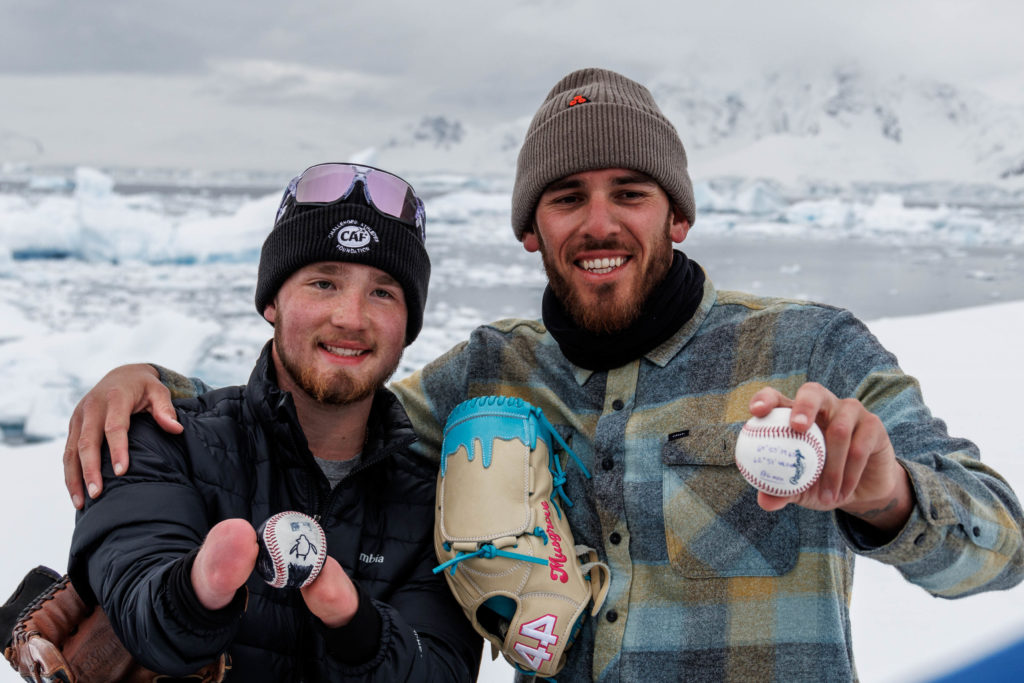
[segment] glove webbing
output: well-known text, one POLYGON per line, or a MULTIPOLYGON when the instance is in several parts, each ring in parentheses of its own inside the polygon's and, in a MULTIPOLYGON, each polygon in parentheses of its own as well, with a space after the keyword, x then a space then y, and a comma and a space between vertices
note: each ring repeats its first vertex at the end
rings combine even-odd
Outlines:
MULTIPOLYGON (((527 421, 528 429, 527 440, 531 448, 534 448, 538 437, 544 439, 545 434, 554 438, 567 454, 571 456, 587 479, 591 479, 591 474, 576 454, 548 420, 541 409, 517 398, 498 396, 479 397, 471 401, 475 405, 505 405, 519 409, 527 408, 527 413, 536 418, 543 433, 538 434, 533 431, 531 422, 527 421)), ((454 574, 460 561, 476 557, 487 559, 502 557, 527 561, 547 566, 549 561, 500 549, 492 543, 481 545, 476 551, 467 553, 461 552, 455 557, 435 567, 432 571, 436 574, 451 566, 450 574, 454 574)), ((553 449, 549 448, 548 466, 553 482, 553 491, 550 498, 557 514, 561 517, 561 508, 556 497, 556 493, 568 508, 574 505, 563 489, 567 479, 559 459, 553 449)), ((486 469, 490 464, 492 453, 488 444, 482 443, 483 457, 483 465, 486 469)), ((531 533, 542 538, 545 545, 549 544, 547 534, 539 526, 531 533)), ((447 467, 447 453, 441 453, 441 476, 445 475, 447 467)), ((469 461, 473 459, 474 453, 472 443, 467 443, 469 461)), ((457 421, 449 427, 454 431, 461 421, 457 421)), ((446 550, 451 550, 451 545, 445 543, 446 550)), ((470 415, 467 419, 475 419, 477 415, 470 415)))

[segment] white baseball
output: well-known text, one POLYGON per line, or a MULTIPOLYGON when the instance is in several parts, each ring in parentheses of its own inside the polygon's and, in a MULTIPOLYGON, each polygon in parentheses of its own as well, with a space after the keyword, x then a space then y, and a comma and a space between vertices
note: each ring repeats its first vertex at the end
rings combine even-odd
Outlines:
POLYGON ((819 427, 813 423, 807 432, 799 433, 790 428, 791 409, 787 408, 776 408, 763 418, 750 418, 743 427, 736 444, 735 459, 739 471, 752 486, 771 495, 785 497, 796 495, 805 491, 813 485, 822 471, 826 457, 824 437, 819 427))
POLYGON ((257 530, 259 548, 256 569, 260 576, 270 585, 276 588, 298 588, 308 585, 317 577, 324 564, 326 556, 326 539, 322 528, 312 517, 296 511, 286 511, 274 515, 263 522, 257 530))

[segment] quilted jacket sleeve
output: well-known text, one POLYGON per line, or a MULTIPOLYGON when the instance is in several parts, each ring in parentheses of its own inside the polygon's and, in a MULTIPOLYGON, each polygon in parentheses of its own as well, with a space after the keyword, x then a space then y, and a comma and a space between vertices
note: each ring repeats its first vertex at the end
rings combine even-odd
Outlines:
POLYGON ((88 502, 75 523, 68 573, 84 599, 97 601, 108 614, 113 628, 133 656, 150 669, 173 675, 188 675, 217 657, 229 644, 237 628, 245 600, 237 600, 219 612, 209 612, 195 602, 187 613, 183 611, 189 603, 181 593, 181 576, 187 576, 193 554, 209 529, 204 502, 185 475, 186 468, 180 441, 163 433, 147 414, 134 416, 129 441, 133 464, 127 474, 115 478, 106 448, 103 455, 104 495, 88 502))

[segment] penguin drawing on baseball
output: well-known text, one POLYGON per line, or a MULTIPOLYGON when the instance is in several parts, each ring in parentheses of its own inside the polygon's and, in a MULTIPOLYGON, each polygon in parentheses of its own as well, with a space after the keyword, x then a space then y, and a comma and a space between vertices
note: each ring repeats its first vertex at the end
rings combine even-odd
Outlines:
POLYGON ((300 559, 306 560, 311 551, 314 555, 318 554, 316 547, 311 543, 305 534, 301 534, 288 553, 300 559))

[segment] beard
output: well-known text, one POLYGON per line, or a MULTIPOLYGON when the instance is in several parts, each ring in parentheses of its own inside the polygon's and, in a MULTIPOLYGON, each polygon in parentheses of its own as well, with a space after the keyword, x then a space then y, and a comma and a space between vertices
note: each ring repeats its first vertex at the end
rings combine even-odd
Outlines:
MULTIPOLYGON (((320 404, 343 406, 359 402, 371 396, 385 385, 397 369, 401 357, 401 353, 389 367, 384 367, 377 373, 368 377, 354 378, 343 372, 332 373, 320 372, 312 366, 303 367, 292 356, 283 342, 279 331, 284 325, 275 325, 274 344, 284 370, 301 390, 320 404)), ((277 317, 281 319, 280 309, 277 317)))
MULTIPOLYGON (((611 283, 597 287, 593 291, 597 301, 588 304, 578 289, 574 288, 558 269, 554 259, 545 246, 539 231, 535 229, 546 274, 555 297, 559 300, 574 324, 591 334, 613 334, 627 329, 639 320, 645 305, 655 288, 663 282, 672 264, 671 215, 667 218, 662 237, 654 246, 655 251, 665 250, 669 257, 653 259, 640 274, 633 295, 624 299, 616 295, 616 288, 624 287, 624 283, 611 283)), ((577 251, 625 249, 635 258, 634 250, 615 239, 597 240, 586 237, 577 251)))

